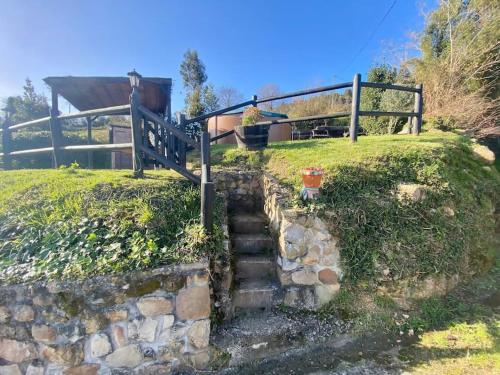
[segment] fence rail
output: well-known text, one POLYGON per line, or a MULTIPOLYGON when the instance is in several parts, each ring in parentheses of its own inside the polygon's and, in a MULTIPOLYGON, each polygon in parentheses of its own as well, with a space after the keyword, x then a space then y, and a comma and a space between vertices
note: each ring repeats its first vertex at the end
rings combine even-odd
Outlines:
POLYGON ((96 109, 70 114, 58 114, 58 94, 52 91, 52 106, 50 116, 18 124, 11 124, 9 115, 1 129, 3 151, 0 155, 3 160, 4 169, 11 169, 11 157, 44 153, 52 153, 55 167, 62 163, 65 152, 84 151, 89 152, 89 165, 91 165, 90 152, 104 150, 114 151, 131 148, 134 173, 135 177, 142 177, 146 160, 150 159, 157 165, 161 165, 174 170, 192 182, 200 185, 201 193, 201 220, 207 231, 211 232, 213 225, 213 204, 215 197, 214 185, 211 179, 210 143, 233 134, 234 129, 210 138, 209 132, 203 131, 199 142, 185 134, 186 125, 201 122, 213 117, 242 108, 269 102, 337 90, 351 88, 353 92, 352 96, 351 111, 257 122, 256 125, 267 125, 271 126, 280 124, 298 122, 346 117, 350 117, 349 133, 352 142, 356 142, 359 129, 359 118, 363 116, 385 116, 408 117, 412 122, 411 132, 417 135, 421 132, 423 103, 422 94, 422 84, 414 87, 361 81, 361 74, 355 74, 353 81, 283 94, 259 99, 255 96, 250 100, 206 114, 189 119, 182 115, 178 116, 177 127, 170 122, 170 116, 165 119, 141 105, 138 87, 133 85, 129 104, 105 108, 96 109), (360 111, 361 93, 362 87, 390 90, 396 90, 414 93, 415 97, 413 112, 395 111, 360 111), (130 143, 90 145, 92 117, 111 115, 130 115, 132 139, 130 143), (52 147, 17 151, 11 150, 11 136, 14 131, 47 123, 49 124, 52 142, 52 147), (86 117, 88 145, 64 145, 60 121, 86 117), (200 150, 201 168, 201 176, 196 175, 186 168, 186 151, 194 149, 200 150))

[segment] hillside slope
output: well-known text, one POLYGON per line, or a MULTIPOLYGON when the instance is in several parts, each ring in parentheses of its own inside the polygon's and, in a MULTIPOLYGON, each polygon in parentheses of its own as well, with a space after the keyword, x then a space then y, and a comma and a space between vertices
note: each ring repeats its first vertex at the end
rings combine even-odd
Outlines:
MULTIPOLYGON (((150 268, 164 264, 196 261, 208 255, 220 241, 220 233, 216 231, 214 238, 207 238, 200 224, 200 189, 169 171, 146 172, 146 178, 141 180, 131 178, 131 171, 89 171, 72 167, 59 170, 17 170, 0 172, 0 280, 10 282, 44 278, 82 277, 96 274, 115 273, 150 268)), ((217 221, 221 214, 217 211, 217 221)))
POLYGON ((219 166, 257 167, 264 168, 280 179, 283 185, 288 187, 291 195, 290 204, 319 212, 330 223, 332 232, 340 238, 341 252, 348 281, 363 280, 373 282, 383 279, 421 278, 438 273, 452 274, 461 273, 470 275, 482 271, 491 265, 498 238, 495 212, 499 204, 500 179, 498 171, 473 154, 471 141, 452 133, 434 132, 415 136, 393 135, 360 137, 358 142, 352 146, 347 139, 325 139, 274 143, 262 152, 245 152, 226 145, 215 146, 214 159, 219 166), (326 171, 320 198, 315 202, 302 203, 297 195, 301 185, 301 170, 306 167, 322 167, 326 171), (417 201, 399 198, 396 192, 399 184, 418 184, 425 190, 425 198, 417 201))

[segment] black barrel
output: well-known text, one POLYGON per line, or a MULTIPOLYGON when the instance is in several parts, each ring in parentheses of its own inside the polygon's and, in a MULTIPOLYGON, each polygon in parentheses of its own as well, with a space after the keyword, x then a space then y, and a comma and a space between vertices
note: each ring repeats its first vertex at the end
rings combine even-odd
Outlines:
POLYGON ((248 126, 235 126, 235 133, 238 145, 239 148, 252 151, 264 149, 268 145, 269 125, 250 125, 248 126))

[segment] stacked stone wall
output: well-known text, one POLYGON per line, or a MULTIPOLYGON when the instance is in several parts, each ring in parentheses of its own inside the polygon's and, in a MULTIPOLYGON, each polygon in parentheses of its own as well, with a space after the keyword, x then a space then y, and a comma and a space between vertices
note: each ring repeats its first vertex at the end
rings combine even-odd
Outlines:
POLYGON ((209 360, 210 313, 211 309, 208 262, 189 265, 176 265, 128 275, 95 277, 80 281, 41 282, 0 287, 0 374, 117 374, 127 373, 150 374, 168 373, 178 365, 185 364, 199 368, 205 367, 209 360))

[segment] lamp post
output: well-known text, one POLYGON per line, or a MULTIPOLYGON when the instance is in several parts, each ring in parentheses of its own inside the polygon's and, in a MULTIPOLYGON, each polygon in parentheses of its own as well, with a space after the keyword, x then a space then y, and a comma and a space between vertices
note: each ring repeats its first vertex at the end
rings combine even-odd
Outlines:
POLYGON ((142 134, 141 126, 142 118, 139 111, 140 101, 140 96, 138 88, 139 88, 140 80, 142 76, 134 70, 128 73, 132 90, 130 97, 131 130, 132 138, 132 158, 134 174, 135 177, 143 177, 143 159, 141 154, 142 134))
POLYGON ((143 77, 134 69, 130 72, 126 74, 130 77, 129 78, 131 87, 134 89, 138 88, 140 83, 140 79, 143 77))

